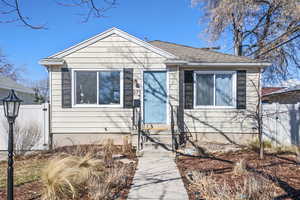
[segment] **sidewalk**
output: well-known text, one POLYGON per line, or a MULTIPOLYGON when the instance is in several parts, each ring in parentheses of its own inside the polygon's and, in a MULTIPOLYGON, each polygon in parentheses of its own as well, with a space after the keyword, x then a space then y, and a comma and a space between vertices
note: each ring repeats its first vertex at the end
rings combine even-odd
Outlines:
POLYGON ((128 200, 147 200, 151 199, 160 200, 188 200, 188 196, 179 172, 173 158, 164 154, 155 153, 150 155, 145 155, 139 159, 138 166, 135 176, 133 180, 133 184, 131 188, 129 193, 128 200))

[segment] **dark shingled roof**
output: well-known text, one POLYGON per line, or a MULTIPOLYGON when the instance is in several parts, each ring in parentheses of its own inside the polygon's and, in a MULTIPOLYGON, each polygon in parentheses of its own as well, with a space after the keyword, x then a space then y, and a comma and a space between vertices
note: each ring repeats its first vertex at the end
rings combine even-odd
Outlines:
POLYGON ((173 54, 183 60, 191 62, 215 63, 256 63, 263 62, 263 61, 251 59, 247 57, 242 56, 238 56, 222 53, 209 50, 201 48, 192 47, 184 45, 177 44, 158 40, 153 40, 155 41, 149 41, 150 44, 168 52, 173 54))

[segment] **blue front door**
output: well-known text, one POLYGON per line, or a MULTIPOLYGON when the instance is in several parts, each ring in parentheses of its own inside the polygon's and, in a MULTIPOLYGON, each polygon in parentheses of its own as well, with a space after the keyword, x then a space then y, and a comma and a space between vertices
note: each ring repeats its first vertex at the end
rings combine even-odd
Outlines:
POLYGON ((166 76, 166 72, 164 71, 145 71, 143 77, 144 81, 143 92, 143 103, 144 123, 166 123, 167 109, 167 97, 166 76))

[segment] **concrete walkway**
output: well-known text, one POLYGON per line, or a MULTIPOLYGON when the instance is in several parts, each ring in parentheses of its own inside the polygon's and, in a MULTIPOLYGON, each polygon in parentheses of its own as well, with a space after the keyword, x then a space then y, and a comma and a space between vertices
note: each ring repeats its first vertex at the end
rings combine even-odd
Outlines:
POLYGON ((138 168, 136 172, 133 180, 133 184, 131 188, 129 193, 128 200, 147 200, 151 199, 160 200, 188 200, 188 196, 180 175, 180 174, 174 161, 174 158, 170 156, 166 156, 166 154, 155 153, 150 155, 145 155, 139 159, 138 168))

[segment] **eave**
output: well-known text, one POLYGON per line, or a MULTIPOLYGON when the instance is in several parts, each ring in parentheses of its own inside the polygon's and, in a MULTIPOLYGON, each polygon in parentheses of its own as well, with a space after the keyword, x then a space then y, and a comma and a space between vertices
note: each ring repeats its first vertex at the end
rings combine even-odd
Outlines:
POLYGON ((45 58, 38 61, 40 62, 37 62, 41 65, 48 66, 58 66, 66 64, 64 63, 66 62, 62 59, 54 58, 45 58))
POLYGON ((252 67, 250 66, 264 68, 270 66, 271 64, 272 63, 264 62, 256 62, 250 63, 252 62, 247 63, 243 62, 244 63, 234 62, 228 62, 224 63, 218 62, 213 63, 211 62, 193 62, 182 60, 169 60, 165 61, 166 66, 167 65, 179 65, 191 67, 198 67, 196 66, 203 67, 207 67, 211 66, 216 67, 234 67, 245 66, 252 67))

